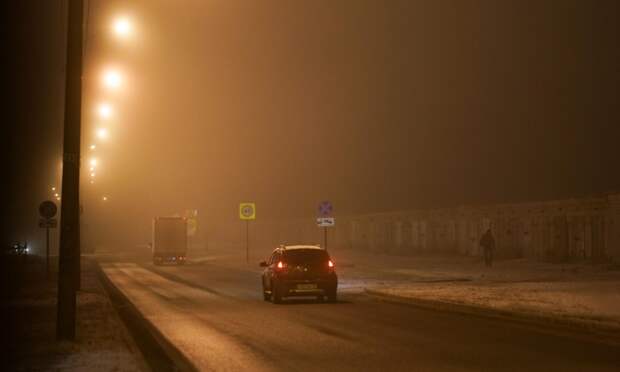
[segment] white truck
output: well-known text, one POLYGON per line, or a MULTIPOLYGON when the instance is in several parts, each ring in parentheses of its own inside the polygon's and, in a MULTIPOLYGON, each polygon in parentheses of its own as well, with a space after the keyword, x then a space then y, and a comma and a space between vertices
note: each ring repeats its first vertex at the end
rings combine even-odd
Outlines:
POLYGON ((152 241, 153 261, 155 265, 167 263, 184 264, 186 260, 187 250, 187 220, 182 217, 155 217, 153 220, 153 234, 152 241))

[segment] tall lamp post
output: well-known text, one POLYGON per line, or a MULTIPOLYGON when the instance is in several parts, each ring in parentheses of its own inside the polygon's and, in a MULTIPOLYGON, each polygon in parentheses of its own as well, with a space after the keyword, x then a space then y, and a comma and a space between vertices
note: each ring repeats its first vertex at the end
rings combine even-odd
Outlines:
POLYGON ((68 0, 67 57, 65 95, 65 110, 63 148, 62 195, 63 201, 61 209, 62 216, 61 220, 58 285, 57 321, 56 334, 58 340, 75 340, 76 292, 79 285, 80 260, 79 199, 80 137, 81 118, 82 68, 83 6, 83 0, 68 0))

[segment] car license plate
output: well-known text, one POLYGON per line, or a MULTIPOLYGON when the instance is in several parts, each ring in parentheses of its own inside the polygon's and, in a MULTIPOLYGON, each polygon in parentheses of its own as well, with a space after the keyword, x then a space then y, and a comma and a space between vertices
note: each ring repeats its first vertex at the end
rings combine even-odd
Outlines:
POLYGON ((310 290, 318 288, 316 284, 297 284, 297 289, 300 290, 310 290))

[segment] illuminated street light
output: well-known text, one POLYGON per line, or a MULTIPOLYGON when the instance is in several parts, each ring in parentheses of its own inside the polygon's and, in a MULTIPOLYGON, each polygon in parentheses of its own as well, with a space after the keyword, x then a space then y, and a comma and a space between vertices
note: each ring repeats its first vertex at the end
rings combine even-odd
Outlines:
POLYGON ((98 138, 104 140, 108 138, 108 130, 105 128, 99 128, 98 130, 97 128, 96 134, 98 138))
POLYGON ((94 167, 97 165, 97 159, 93 158, 90 160, 90 164, 93 168, 94 167))
POLYGON ((103 196, 102 199, 103 201, 107 201, 108 199, 108 197, 107 196, 103 196))
POLYGON ((95 144, 92 144, 89 146, 90 150, 95 150, 96 146, 95 144))
POLYGON ((96 173, 95 175, 95 172, 91 172, 90 175, 91 177, 95 177, 96 173))
POLYGON ((51 189, 52 191, 56 191, 56 187, 52 187, 51 189))
POLYGON ((94 184, 94 180, 92 178, 90 181, 90 184, 94 184))
POLYGON ((91 172, 95 170, 95 168, 94 167, 90 167, 90 169, 89 169, 91 172))
POLYGON ((101 117, 105 119, 109 118, 112 116, 113 112, 111 105, 110 105, 106 103, 101 103, 98 108, 98 112, 101 117))
POLYGON ((60 196, 58 195, 60 194, 56 193, 53 195, 58 198, 60 196))
POLYGON ((127 17, 117 17, 113 22, 112 27, 114 34, 121 38, 125 39, 132 35, 132 25, 130 21, 127 17))
POLYGON ((110 69, 110 70, 105 71, 103 75, 103 84, 108 88, 114 89, 118 88, 122 84, 122 80, 123 80, 121 75, 118 71, 110 69))

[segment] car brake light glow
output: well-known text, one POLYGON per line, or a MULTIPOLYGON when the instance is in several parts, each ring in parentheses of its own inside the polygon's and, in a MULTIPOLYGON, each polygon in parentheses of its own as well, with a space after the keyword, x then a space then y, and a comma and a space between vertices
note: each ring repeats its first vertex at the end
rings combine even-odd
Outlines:
POLYGON ((328 267, 332 268, 334 267, 334 263, 330 260, 328 262, 328 267))
POLYGON ((277 265, 278 268, 281 269, 285 267, 285 264, 281 261, 279 261, 277 265))

